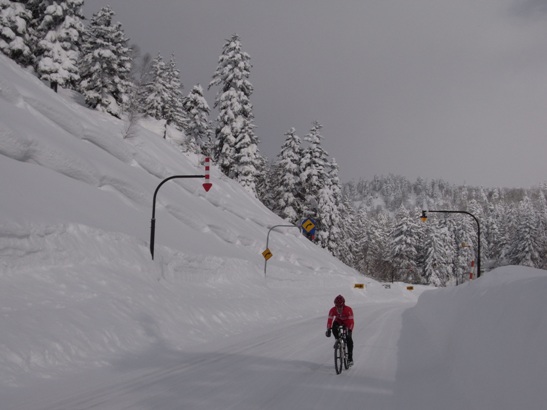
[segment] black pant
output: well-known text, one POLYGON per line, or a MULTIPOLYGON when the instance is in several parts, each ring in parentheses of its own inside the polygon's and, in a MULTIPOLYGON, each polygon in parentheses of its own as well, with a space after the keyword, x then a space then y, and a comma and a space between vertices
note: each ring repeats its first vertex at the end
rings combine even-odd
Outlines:
MULTIPOLYGON (((348 329, 347 332, 347 339, 348 355, 350 360, 352 360, 353 352, 353 346, 352 331, 348 329)), ((332 332, 335 338, 338 339, 339 337, 339 328, 344 326, 335 321, 332 326, 332 332)))

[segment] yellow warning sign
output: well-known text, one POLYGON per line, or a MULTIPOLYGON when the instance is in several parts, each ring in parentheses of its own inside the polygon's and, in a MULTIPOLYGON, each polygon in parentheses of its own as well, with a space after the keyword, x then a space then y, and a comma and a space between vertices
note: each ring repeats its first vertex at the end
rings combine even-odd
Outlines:
POLYGON ((306 219, 302 224, 303 229, 307 232, 309 233, 311 231, 315 228, 315 224, 309 219, 306 219))
POLYGON ((262 254, 264 258, 266 261, 270 259, 273 256, 270 250, 269 249, 268 247, 263 253, 262 251, 262 254))

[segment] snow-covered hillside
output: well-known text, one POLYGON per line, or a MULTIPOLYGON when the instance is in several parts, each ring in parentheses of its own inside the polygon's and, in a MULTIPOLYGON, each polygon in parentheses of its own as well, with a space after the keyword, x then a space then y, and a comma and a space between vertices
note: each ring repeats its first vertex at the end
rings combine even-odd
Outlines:
POLYGON ((205 171, 200 158, 181 153, 176 145, 141 127, 134 137, 122 139, 126 124, 109 116, 85 108, 74 102, 66 92, 56 95, 38 80, 1 55, 0 181, 2 192, 0 222, 3 322, 11 331, 2 333, 1 354, 2 382, 17 384, 21 374, 45 374, 75 364, 86 366, 104 363, 112 352, 141 349, 156 338, 165 338, 176 344, 205 341, 212 335, 237 333, 250 322, 266 324, 282 317, 301 317, 311 312, 299 309, 293 291, 304 287, 310 290, 310 299, 323 295, 329 303, 333 292, 351 288, 357 277, 355 273, 301 236, 298 229, 280 229, 270 233, 270 248, 275 256, 268 262, 266 279, 263 256, 269 227, 285 223, 236 184, 212 168, 213 188, 206 194, 200 178, 168 181, 159 191, 156 206, 156 230, 155 261, 151 260, 149 245, 153 192, 163 179, 175 175, 202 175, 205 171))
POLYGON ((150 259, 149 242, 153 192, 162 180, 172 175, 203 175, 202 158, 181 153, 177 145, 154 132, 155 123, 143 123, 130 138, 123 138, 128 124, 80 105, 78 95, 63 90, 57 95, 31 75, 0 54, 0 396, 2 409, 259 409, 330 409, 334 407, 384 409, 539 409, 547 399, 547 391, 541 387, 547 375, 544 347, 547 343, 546 271, 513 267, 501 268, 459 288, 438 290, 394 284, 389 289, 353 271, 304 238, 296 228, 281 228, 271 232, 268 245, 273 254, 265 272, 264 251, 269 228, 285 223, 235 183, 212 168, 213 189, 205 193, 201 178, 171 180, 162 187, 157 197, 155 260, 150 259), (336 377, 332 363, 332 340, 324 337, 327 312, 335 295, 342 292, 356 313, 355 366, 336 377), (365 289, 354 289, 354 283, 366 283, 365 289))

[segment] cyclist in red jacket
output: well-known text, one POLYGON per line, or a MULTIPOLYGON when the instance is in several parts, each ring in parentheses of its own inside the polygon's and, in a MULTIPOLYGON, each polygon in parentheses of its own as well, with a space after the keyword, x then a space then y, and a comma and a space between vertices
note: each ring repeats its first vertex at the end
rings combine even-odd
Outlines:
POLYGON ((330 309, 328 316, 326 336, 331 337, 331 332, 338 341, 339 335, 339 327, 343 325, 347 328, 348 332, 347 333, 348 359, 350 365, 353 365, 353 346, 352 331, 354 327, 354 320, 352 308, 345 305, 345 300, 342 295, 338 295, 334 301, 335 306, 330 309))

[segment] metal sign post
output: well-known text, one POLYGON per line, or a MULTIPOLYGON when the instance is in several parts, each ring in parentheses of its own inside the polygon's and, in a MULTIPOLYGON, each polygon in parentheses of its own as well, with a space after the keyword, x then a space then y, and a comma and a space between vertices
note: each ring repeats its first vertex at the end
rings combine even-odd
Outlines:
POLYGON ((177 175, 169 177, 165 179, 159 184, 155 190, 153 197, 153 206, 151 224, 150 245, 150 249, 152 260, 154 259, 154 252, 155 230, 155 220, 156 200, 157 194, 161 186, 168 181, 173 179, 182 178, 205 178, 206 181, 203 185, 203 187, 207 193, 213 185, 209 181, 209 157, 205 157, 205 175, 177 175))
POLYGON ((269 236, 271 231, 276 228, 281 227, 288 227, 300 229, 300 228, 294 225, 275 225, 269 229, 267 236, 266 249, 262 254, 265 260, 264 271, 264 275, 266 278, 267 262, 272 256, 272 254, 268 246, 269 242, 269 236))

